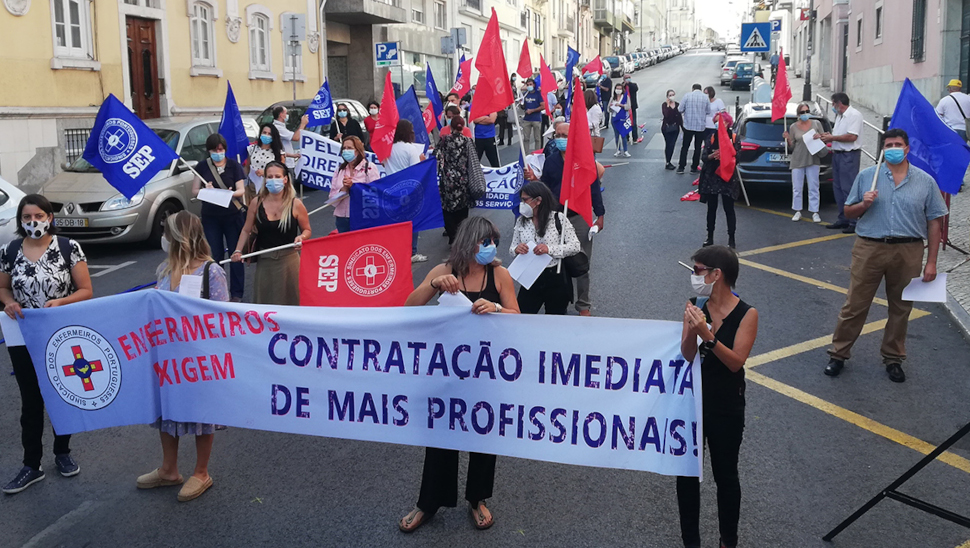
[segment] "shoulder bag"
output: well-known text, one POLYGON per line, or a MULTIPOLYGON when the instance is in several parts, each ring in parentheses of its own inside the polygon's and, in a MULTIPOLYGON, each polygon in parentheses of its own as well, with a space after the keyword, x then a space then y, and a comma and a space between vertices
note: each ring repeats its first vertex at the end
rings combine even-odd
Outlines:
MULTIPOLYGON (((564 267, 568 275, 572 278, 578 278, 586 275, 589 271, 589 258, 581 249, 578 253, 561 259, 564 267)), ((563 224, 561 220, 564 214, 560 212, 556 212, 554 216, 557 229, 561 237, 563 229, 563 224)))
POLYGON ((950 96, 954 101, 958 107, 959 110, 964 118, 966 128, 970 128, 970 118, 967 117, 960 104, 957 98, 951 94, 950 96))
MULTIPOLYGON (((234 188, 230 188, 224 183, 218 170, 211 158, 206 160, 211 173, 213 176, 215 184, 222 189, 234 191, 234 188)), ((241 211, 245 211, 246 209, 245 205, 237 198, 233 196, 232 203, 241 211)))
POLYGON ((467 193, 470 201, 474 202, 484 196, 486 192, 486 183, 481 162, 476 150, 472 141, 468 139, 467 151, 468 173, 468 182, 467 193))

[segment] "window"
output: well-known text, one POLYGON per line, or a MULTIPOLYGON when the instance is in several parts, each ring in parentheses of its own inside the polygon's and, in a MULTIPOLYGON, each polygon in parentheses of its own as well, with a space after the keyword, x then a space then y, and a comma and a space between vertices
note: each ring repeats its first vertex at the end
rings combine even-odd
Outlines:
POLYGON ((466 42, 465 46, 469 49, 469 52, 474 53, 474 45, 477 42, 474 40, 472 27, 470 25, 462 24, 462 26, 466 32, 466 42))
POLYGON ((877 2, 875 9, 875 16, 874 27, 875 25, 874 43, 878 44, 882 42, 883 34, 883 16, 884 10, 881 2, 877 2))
POLYGON ((412 22, 424 24, 425 20, 425 9, 423 0, 412 0, 411 7, 412 22))
POLYGON ((863 21, 861 15, 857 18, 856 25, 856 49, 857 51, 861 50, 862 46, 863 28, 863 21))
POLYGON ((438 29, 448 29, 446 3, 439 1, 435 1, 434 6, 434 26, 438 29))
POLYGON ((284 70, 283 81, 292 81, 295 77, 297 81, 306 81, 306 77, 303 73, 302 60, 303 53, 302 48, 302 43, 296 43, 295 45, 287 40, 286 27, 286 21, 295 13, 289 12, 285 12, 280 15, 280 28, 284 70))
POLYGON ((925 48, 926 7, 926 0, 914 0, 913 5, 912 31, 911 48, 911 57, 914 61, 919 62, 924 60, 925 48))
POLYGON ((266 7, 256 4, 251 4, 246 9, 247 20, 249 28, 250 69, 249 78, 275 80, 275 76, 272 72, 272 59, 271 46, 269 38, 272 27, 272 18, 271 13, 266 7))
POLYGON ((90 0, 51 0, 55 57, 63 57, 79 59, 92 59, 90 17, 90 0))
POLYGON ((213 23, 217 17, 209 4, 195 1, 190 12, 190 28, 192 56, 192 65, 199 67, 215 67, 214 43, 214 30, 213 23))

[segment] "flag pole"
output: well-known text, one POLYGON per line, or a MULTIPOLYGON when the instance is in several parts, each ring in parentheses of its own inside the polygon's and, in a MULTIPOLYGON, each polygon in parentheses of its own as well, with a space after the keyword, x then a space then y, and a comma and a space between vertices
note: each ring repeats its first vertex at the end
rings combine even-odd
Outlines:
POLYGON ((740 172, 736 165, 736 172, 738 176, 742 192, 747 206, 750 207, 750 203, 740 172))
POLYGON ((877 162, 876 167, 870 189, 870 193, 876 190, 878 175, 881 164, 884 157, 884 151, 885 150, 881 151, 877 162))
POLYGON ((523 161, 524 161, 527 155, 524 145, 524 141, 522 133, 522 129, 517 112, 517 108, 518 98, 512 103, 512 110, 519 138, 520 151, 522 155, 523 161))
MULTIPOLYGON (((568 209, 569 199, 567 199, 564 206, 564 217, 566 217, 565 222, 569 222, 568 217, 568 209)), ((563 229, 560 235, 560 245, 564 245, 565 239, 565 225, 563 225, 563 229)), ((563 260, 561 258, 557 266, 557 274, 561 273, 562 264, 563 260)))
MULTIPOLYGON (((244 259, 281 250, 292 248, 296 246, 296 243, 291 243, 267 249, 262 250, 247 254, 241 256, 241 259, 244 259)), ((231 262, 231 257, 221 261, 218 263, 221 265, 231 262)))
POLYGON ((349 196, 349 194, 342 197, 332 202, 327 203, 309 212, 308 216, 316 213, 341 201, 349 196))
POLYGON ((178 160, 196 176, 204 182, 206 182, 205 181, 197 171, 180 156, 179 155, 178 160))

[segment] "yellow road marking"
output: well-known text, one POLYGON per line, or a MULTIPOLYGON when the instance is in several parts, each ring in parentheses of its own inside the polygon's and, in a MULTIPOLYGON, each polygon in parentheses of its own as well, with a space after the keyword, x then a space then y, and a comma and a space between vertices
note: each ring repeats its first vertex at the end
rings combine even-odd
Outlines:
POLYGON ((764 253, 787 249, 845 238, 852 237, 854 234, 838 234, 828 236, 809 239, 771 246, 745 251, 738 253, 738 257, 746 257, 764 253))
POLYGON ((957 547, 955 548, 970 548, 970 540, 968 540, 968 541, 964 543, 957 547))
MULTIPOLYGON (((790 219, 793 215, 793 213, 788 213, 762 208, 752 206, 748 206, 741 204, 735 204, 739 206, 737 207, 742 207, 753 210, 771 214, 778 216, 784 217, 790 219)), ((810 214, 808 217, 803 217, 799 220, 803 221, 822 226, 827 226, 831 224, 826 222, 812 223, 810 214)))
MULTIPOLYGON (((798 389, 770 378, 755 371, 748 371, 745 376, 749 380, 854 425, 925 455, 933 451, 935 446, 905 433, 882 424, 869 418, 836 405, 798 389)), ((970 473, 970 460, 947 451, 940 455, 938 460, 966 473, 970 473)))
MULTIPOLYGON (((821 288, 826 289, 843 294, 847 294, 847 289, 830 283, 803 276, 744 259, 739 259, 740 264, 761 270, 821 288)), ((873 299, 873 303, 888 307, 888 302, 884 299, 877 297, 873 299)))
MULTIPOLYGON (((783 359, 829 345, 832 340, 832 335, 827 335, 821 337, 768 352, 764 353, 748 358, 745 367, 749 369, 775 361, 783 359)), ((884 319, 865 324, 861 334, 863 335, 883 330, 886 326, 888 320, 884 319)), ((930 313, 919 309, 913 309, 909 317, 910 321, 930 315, 930 313)))

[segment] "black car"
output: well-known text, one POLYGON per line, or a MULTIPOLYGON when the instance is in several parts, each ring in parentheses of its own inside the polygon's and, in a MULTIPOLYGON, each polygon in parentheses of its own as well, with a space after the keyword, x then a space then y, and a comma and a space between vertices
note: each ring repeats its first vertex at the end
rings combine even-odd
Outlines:
MULTIPOLYGON (((741 178, 747 187, 762 185, 785 185, 791 187, 791 173, 783 136, 786 122, 781 119, 771 122, 771 103, 750 103, 743 106, 733 128, 740 145, 740 151, 737 157, 737 165, 741 178)), ((820 180, 821 185, 831 187, 832 175, 831 162, 832 154, 821 157, 820 180)), ((811 118, 820 122, 824 132, 831 132, 831 125, 823 116, 817 105, 812 104, 811 118)), ((787 125, 790 126, 797 121, 797 103, 788 103, 786 113, 787 125)))
MULTIPOLYGON (((271 105, 255 118, 260 127, 265 124, 272 123, 273 119, 272 112, 275 107, 282 106, 287 109, 286 127, 291 131, 295 131, 299 126, 302 117, 313 99, 304 99, 293 101, 281 101, 271 105)), ((360 102, 350 99, 333 99, 334 107, 342 103, 348 106, 350 113, 350 117, 357 121, 360 125, 365 138, 364 143, 369 142, 369 136, 364 124, 364 118, 368 116, 367 110, 360 102)), ((330 125, 309 127, 305 130, 325 136, 329 136, 330 125)))

